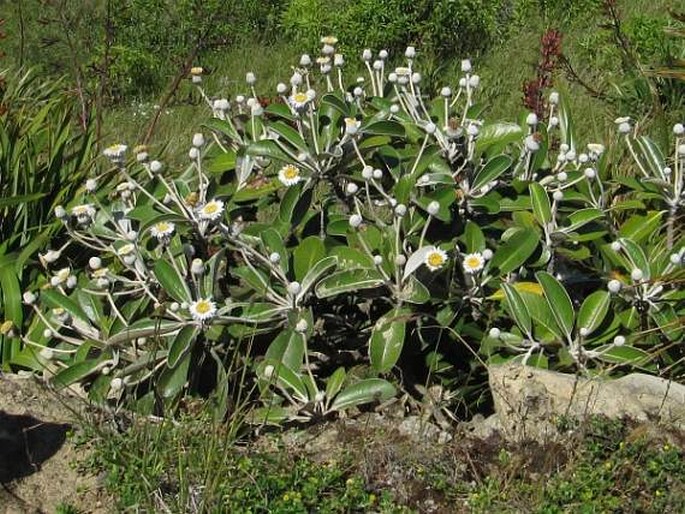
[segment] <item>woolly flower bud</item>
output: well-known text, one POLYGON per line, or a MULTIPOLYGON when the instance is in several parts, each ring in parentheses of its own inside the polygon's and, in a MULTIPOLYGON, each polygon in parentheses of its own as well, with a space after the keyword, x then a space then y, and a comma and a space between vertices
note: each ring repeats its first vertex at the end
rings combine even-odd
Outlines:
POLYGON ((360 226, 363 220, 361 215, 357 214, 353 214, 349 219, 349 223, 351 227, 356 228, 360 226))
POLYGON ((383 175, 383 174, 382 170, 378 169, 374 169, 372 175, 374 179, 378 180, 382 179, 383 175))
POLYGON ((432 216, 436 215, 439 211, 440 205, 437 201, 431 201, 428 206, 427 209, 428 213, 432 216))
POLYGON ((35 294, 29 291, 27 291, 23 293, 22 297, 25 304, 29 305, 33 304, 36 300, 37 298, 35 294))
POLYGON ((677 253, 675 253, 670 255, 669 259, 672 265, 679 265, 683 263, 683 256, 685 256, 685 254, 682 255, 677 253))
POLYGON ((122 390, 124 386, 124 383, 122 379, 118 377, 112 379, 110 383, 110 389, 115 392, 118 392, 122 390))
POLYGON ((525 146, 528 151, 533 152, 539 150, 540 146, 539 142, 536 140, 534 136, 530 135, 525 138, 525 146))
POLYGON ((622 287, 622 283, 615 279, 611 279, 607 284, 607 288, 609 292, 614 294, 618 293, 621 289, 622 287))
POLYGON ((621 335, 616 335, 613 340, 613 344, 616 346, 622 346, 624 345, 626 341, 625 337, 621 335))
POLYGON ((311 57, 307 54, 302 54, 299 63, 300 66, 307 67, 311 65, 312 61, 311 62, 311 57))
POLYGON ((421 82, 422 78, 421 74, 417 72, 414 72, 411 77, 412 83, 417 84, 418 84, 421 82))
POLYGON ((195 133, 193 137, 192 142, 193 146, 198 148, 204 145, 205 141, 203 134, 199 133, 195 133))
POLYGON ((585 153, 580 153, 578 157, 578 161, 583 164, 588 162, 589 158, 589 156, 585 153))
POLYGON ((623 122, 619 124, 618 129, 619 133, 623 134, 627 134, 631 131, 631 127, 629 123, 627 122, 623 122))
POLYGON ((556 116, 551 116, 549 120, 549 126, 550 128, 555 127, 559 125, 559 118, 556 116))
POLYGON ((287 85, 283 83, 278 83, 276 89, 278 94, 285 94, 285 93, 287 90, 287 85))
POLYGON ((97 188, 97 181, 94 179, 88 179, 85 185, 85 189, 89 192, 94 192, 97 188))
POLYGON ((459 81, 458 83, 460 88, 466 88, 467 84, 467 82, 466 78, 462 77, 459 81))
POLYGON ((369 180, 372 178, 373 174, 373 169, 371 166, 365 165, 362 171, 362 176, 365 180, 369 180))
POLYGON ((394 211, 397 216, 401 217, 405 216, 407 212, 407 208, 406 205, 399 203, 401 204, 396 205, 394 211))
POLYGON ((60 205, 56 206, 54 211, 55 215, 58 219, 62 219, 66 218, 67 214, 66 210, 60 205))
POLYGON ((579 331, 581 337, 586 337, 590 332, 588 328, 586 327, 581 327, 579 331))
POLYGON ((274 375, 275 369, 273 365, 268 365, 264 367, 263 374, 264 378, 269 379, 271 379, 274 375))
POLYGON ((347 194, 352 195, 356 194, 359 188, 358 187, 356 183, 352 182, 351 182, 347 184, 346 189, 347 194))
POLYGON ((390 107, 390 111, 392 114, 396 114, 399 112, 400 108, 398 104, 392 104, 390 107))
POLYGON ((596 176, 596 171, 592 168, 586 168, 584 171, 584 176, 589 179, 594 179, 596 176))
POLYGON ((89 266, 92 270, 96 270, 101 268, 102 264, 101 258, 94 256, 89 259, 89 266))
POLYGON ((406 257, 402 254, 400 254, 395 257, 395 264, 399 266, 404 266, 404 265, 406 262, 406 257))
POLYGON ((362 53, 362 59, 365 61, 369 61, 372 59, 373 55, 370 49, 364 49, 362 53))
POLYGON ((552 194, 554 200, 557 201, 557 202, 562 200, 564 196, 564 194, 562 191, 558 190, 556 191, 554 191, 553 196, 552 194))
POLYGON ((443 87, 440 92, 441 96, 447 98, 451 97, 452 93, 451 89, 448 87, 443 87))
POLYGON ((390 72, 388 75, 388 81, 392 83, 393 83, 397 82, 398 78, 398 77, 397 73, 393 72, 390 72))
POLYGON ((469 86, 472 88, 476 88, 479 86, 480 82, 480 77, 477 75, 473 75, 469 77, 468 82, 469 86))
POLYGON ((52 330, 45 328, 47 329, 44 329, 42 334, 44 338, 48 338, 46 339, 52 338, 53 334, 52 330))
POLYGON ((203 274, 204 272, 204 264, 202 260, 198 258, 192 260, 191 267, 191 273, 198 276, 203 274))
POLYGON ((557 105, 559 102, 559 93, 554 91, 555 92, 551 92, 549 96, 549 103, 553 105, 557 105))
POLYGON ((416 51, 414 46, 408 46, 405 51, 405 56, 407 59, 411 59, 415 58, 416 54, 416 51))
POLYGON ((467 129, 467 133, 471 136, 474 137, 478 135, 479 131, 479 129, 477 125, 473 124, 469 124, 467 129))
POLYGON ((489 337, 495 339, 499 339, 501 335, 501 332, 499 328, 495 327, 494 327, 490 329, 488 333, 489 337))
POLYGON ((300 319, 297 323, 295 327, 295 331, 301 333, 303 333, 307 331, 309 325, 306 319, 300 319))
POLYGON ((482 253, 482 257, 486 260, 490 260, 493 256, 493 251, 489 249, 485 249, 482 253))
POLYGON ((673 127, 673 133, 677 136, 682 136, 685 132, 685 127, 684 125, 680 123, 676 123, 673 127))
POLYGON ((576 158, 576 154, 574 150, 572 149, 571 149, 567 151, 566 156, 566 160, 569 161, 574 161, 576 158))
POLYGON ((610 246, 611 246, 611 249, 616 252, 620 251, 622 247, 620 242, 618 241, 613 241, 610 246))
POLYGON ((291 77, 290 81, 291 85, 296 86, 300 85, 302 83, 303 79, 301 74, 296 72, 291 76, 291 77))
POLYGON ((563 182, 564 182, 567 180, 568 176, 566 172, 559 172, 556 177, 558 181, 563 182))
POLYGON ((633 281, 638 281, 642 280, 643 276, 643 272, 640 268, 636 268, 631 271, 631 277, 633 281))
POLYGON ((77 284, 77 278, 73 275, 71 275, 67 278, 66 283, 66 287, 70 289, 73 289, 77 284))
POLYGON ((45 347, 39 352, 39 354, 43 359, 48 360, 52 360, 54 357, 54 352, 51 348, 45 347))
POLYGON ((536 114, 537 113, 532 112, 527 115, 526 122, 526 124, 530 126, 535 126, 538 122, 538 118, 536 114))
POLYGON ((195 147, 191 147, 188 153, 189 158, 192 160, 193 160, 197 159, 200 155, 199 149, 195 147))
POLYGON ((378 55, 380 59, 385 60, 387 59, 389 55, 387 50, 383 49, 381 50, 380 50, 378 55))
POLYGON ((382 61, 380 60, 375 60, 373 63, 373 68, 374 70, 379 71, 382 69, 383 65, 382 61))
POLYGON ((568 144, 564 143, 562 143, 559 148, 559 149, 561 153, 565 153, 569 151, 570 148, 568 144))
POLYGON ((465 59, 461 61, 461 70, 463 73, 467 73, 471 71, 472 67, 471 63, 469 59, 465 59))
POLYGON ((161 162, 157 160, 152 160, 154 161, 150 162, 149 168, 152 173, 159 173, 161 170, 163 166, 161 162))
POLYGON ((269 256, 269 261, 274 264, 276 264, 280 262, 281 258, 280 254, 277 252, 272 252, 269 256))
POLYGON ((338 67, 342 67, 344 64, 344 56, 341 54, 335 54, 334 57, 334 66, 338 67))
POLYGON ((380 266, 382 263, 383 259, 381 255, 374 255, 373 257, 373 261, 376 266, 380 266))
POLYGON ((424 128, 424 129, 426 132, 426 133, 431 135, 434 134, 437 128, 435 124, 433 123, 427 123, 424 128))
POLYGON ((353 93, 355 97, 361 97, 363 94, 363 88, 362 88, 358 86, 354 88, 353 93))
POLYGON ((678 155, 682 157, 685 156, 685 144, 682 144, 678 146, 678 155))
POLYGON ((664 175, 668 176, 671 175, 672 171, 672 169, 671 168, 667 166, 668 167, 664 167, 663 171, 664 175))
POLYGON ((172 302, 169 307, 172 312, 176 312, 179 311, 180 307, 180 304, 177 302, 172 302))
POLYGON ((292 297, 298 294, 301 290, 301 286, 299 282, 295 281, 288 283, 286 290, 287 289, 288 295, 289 293, 292 297))

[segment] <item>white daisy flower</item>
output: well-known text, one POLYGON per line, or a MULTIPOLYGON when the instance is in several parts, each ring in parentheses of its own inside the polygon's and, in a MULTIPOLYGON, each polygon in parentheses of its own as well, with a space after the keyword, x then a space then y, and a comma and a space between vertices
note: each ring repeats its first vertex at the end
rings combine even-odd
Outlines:
POLYGON ((357 133, 361 125, 361 121, 354 118, 344 118, 345 126, 345 132, 350 135, 353 135, 357 133))
POLYGON ((278 173, 278 178, 280 182, 287 186, 292 186, 300 182, 303 178, 298 167, 292 164, 288 164, 281 168, 278 173))
POLYGON ((211 200, 199 209, 198 212, 200 219, 213 221, 218 219, 222 214, 224 209, 224 205, 223 201, 219 200, 211 200))
POLYGON ((81 224, 86 224, 90 222, 95 217, 96 211, 94 207, 90 204, 85 204, 74 206, 71 210, 71 214, 77 218, 77 222, 81 224))
POLYGON ((193 302, 189 305, 189 309, 190 313, 194 320, 198 321, 203 322, 211 318, 215 315, 217 311, 215 303, 208 299, 201 299, 193 302))
POLYGON ((485 260, 482 254, 478 252, 465 255, 463 263, 463 268, 466 273, 474 274, 482 270, 485 264, 485 260))
POLYGON ((116 161, 121 160, 128 147, 122 144, 115 144, 108 147, 103 151, 103 155, 104 155, 110 159, 116 161))
POLYGON ((289 102, 291 106, 295 111, 299 111, 304 109, 307 105, 309 103, 310 99, 306 92, 299 92, 295 93, 288 98, 289 102))
POLYGON ((435 271, 441 269, 447 261, 447 253, 443 250, 438 248, 434 248, 426 255, 424 263, 431 271, 435 271))
POLYGON ((159 241, 168 240, 174 232, 175 228, 174 223, 162 221, 157 223, 151 227, 150 231, 152 236, 156 237, 159 241))
POLYGON ((52 277, 50 282, 53 287, 57 287, 59 285, 66 282, 70 275, 70 268, 67 267, 60 270, 52 277))

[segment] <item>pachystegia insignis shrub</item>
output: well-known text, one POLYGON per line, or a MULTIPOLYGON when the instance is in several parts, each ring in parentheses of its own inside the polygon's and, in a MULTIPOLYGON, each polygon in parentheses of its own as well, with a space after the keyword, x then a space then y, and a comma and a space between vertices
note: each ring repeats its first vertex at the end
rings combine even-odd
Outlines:
POLYGON ((101 190, 95 177, 86 182, 83 193, 54 210, 69 237, 68 244, 43 256, 47 271, 44 285, 23 295, 35 316, 22 338, 26 363, 53 371, 56 385, 82 384, 96 399, 138 398, 145 405, 173 405, 185 391, 215 392, 225 409, 238 384, 249 388, 262 407, 253 413, 254 420, 307 419, 396 395, 394 376, 408 387, 423 379, 448 385, 456 402, 468 389, 464 379, 481 359, 493 363, 513 359, 532 365, 592 374, 633 368, 682 374, 683 236, 678 220, 682 215, 685 165, 684 127, 675 125, 673 151, 662 152, 627 119, 618 119, 615 142, 580 142, 562 98, 553 92, 542 115, 525 114, 519 123, 485 122, 477 98, 481 85, 468 60, 462 61, 462 75, 433 98, 424 90, 414 47, 407 48, 405 66, 387 70, 387 54, 362 53, 369 74, 348 87, 334 38, 324 38, 319 59, 304 59, 268 105, 257 98, 257 77, 247 74, 245 90, 231 100, 205 96, 200 69, 193 69, 193 78, 213 115, 193 138, 186 170, 170 170, 139 147, 130 159, 126 145, 115 145, 104 152, 121 183, 113 190, 101 190), (87 268, 72 266, 76 252, 90 255, 87 268))

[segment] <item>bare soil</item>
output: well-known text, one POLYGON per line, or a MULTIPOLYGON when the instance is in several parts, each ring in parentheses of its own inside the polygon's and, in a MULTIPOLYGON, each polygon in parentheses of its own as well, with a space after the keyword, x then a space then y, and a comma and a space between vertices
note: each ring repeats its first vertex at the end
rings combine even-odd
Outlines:
POLYGON ((71 436, 73 428, 85 409, 85 403, 77 398, 52 391, 35 378, 0 374, 0 514, 54 513, 59 506, 68 505, 83 513, 101 514, 109 511, 107 498, 97 487, 97 478, 78 471, 78 464, 88 452, 82 446, 77 449, 71 436))

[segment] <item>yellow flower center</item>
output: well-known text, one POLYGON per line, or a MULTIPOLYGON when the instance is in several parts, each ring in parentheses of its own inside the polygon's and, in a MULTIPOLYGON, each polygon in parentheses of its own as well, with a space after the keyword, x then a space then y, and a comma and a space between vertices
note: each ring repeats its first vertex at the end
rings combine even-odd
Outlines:
POLYGON ((294 100, 299 103, 304 103, 308 101, 308 97, 306 93, 302 92, 299 92, 294 95, 294 100))
POLYGON ((444 260, 443 256, 439 253, 438 252, 434 252, 429 255, 427 261, 428 262, 430 266, 436 267, 440 267, 444 264, 444 260))
POLYGON ((465 263, 468 268, 474 269, 480 266, 481 262, 480 261, 477 257, 473 256, 466 259, 465 263))
POLYGON ((165 232, 169 230, 169 226, 168 223, 164 222, 159 222, 156 226, 157 231, 161 232, 165 232))
POLYGON ((205 214, 211 214, 209 215, 216 213, 218 210, 218 205, 214 203, 210 203, 205 206, 203 210, 205 214))
POLYGON ((283 174, 286 179, 294 179, 298 177, 299 175, 299 171, 295 166, 289 165, 284 169, 283 174))
POLYGON ((196 310, 199 314, 205 314, 211 311, 211 303, 205 300, 202 300, 197 302, 196 307, 195 306, 196 310))

